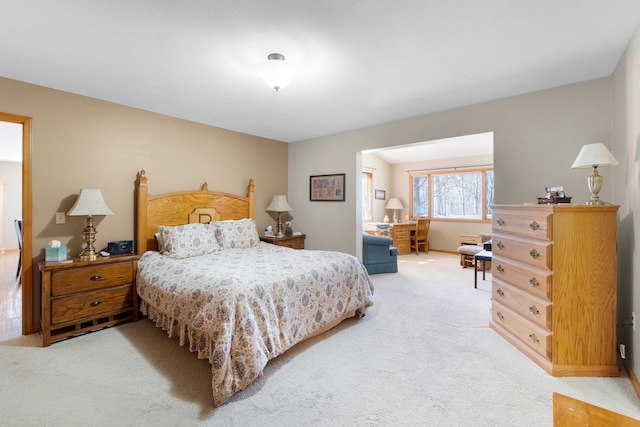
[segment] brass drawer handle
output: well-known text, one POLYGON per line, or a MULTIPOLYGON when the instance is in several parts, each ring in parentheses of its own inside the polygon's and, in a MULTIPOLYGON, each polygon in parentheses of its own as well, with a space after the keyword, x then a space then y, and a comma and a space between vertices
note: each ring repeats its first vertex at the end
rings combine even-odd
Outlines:
POLYGON ((529 307, 529 310, 532 314, 537 315, 540 313, 536 306, 534 305, 533 305, 529 307))
POLYGON ((496 268, 496 270, 500 273, 504 273, 504 269, 502 265, 498 265, 496 268))
POLYGON ((504 291, 500 288, 499 287, 496 291, 496 292, 499 296, 504 297, 504 291))
POLYGON ((92 302, 89 304, 93 307, 95 307, 99 305, 100 303, 101 305, 101 301, 97 300, 92 302))
POLYGON ((530 285, 534 287, 538 287, 539 285, 539 283, 535 277, 532 277, 529 281, 530 285))
POLYGON ((502 313, 501 312, 497 312, 496 315, 500 320, 504 320, 504 317, 502 313))
POLYGON ((534 259, 536 259, 540 256, 536 249, 531 249, 533 250, 529 251, 529 255, 534 259))
POLYGON ((95 281, 103 279, 101 278, 103 277, 99 275, 95 275, 90 277, 90 280, 95 281))
POLYGON ((533 231, 535 231, 539 229, 539 225, 536 221, 532 221, 529 225, 529 228, 533 231))
POLYGON ((497 248, 502 250, 503 248, 504 250, 504 244, 500 241, 498 241, 497 245, 496 243, 497 248))
POLYGON ((537 344, 538 342, 539 344, 539 340, 534 333, 530 333, 532 334, 529 334, 529 337, 532 342, 537 344))
POLYGON ((502 218, 498 218, 496 221, 497 225, 502 226, 506 223, 505 222, 502 218))

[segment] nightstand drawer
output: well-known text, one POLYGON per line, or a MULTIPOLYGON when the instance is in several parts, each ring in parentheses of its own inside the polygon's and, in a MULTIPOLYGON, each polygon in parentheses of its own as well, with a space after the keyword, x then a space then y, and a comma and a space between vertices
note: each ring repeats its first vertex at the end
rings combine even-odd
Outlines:
POLYGON ((111 314, 119 313, 125 310, 130 309, 133 305, 133 286, 125 286, 92 292, 88 292, 68 297, 53 299, 51 302, 51 324, 56 325, 67 322, 77 323, 79 320, 99 317, 111 314))
POLYGON ((88 266, 79 268, 62 270, 53 272, 52 277, 51 293, 53 297, 71 294, 84 291, 88 291, 111 287, 119 285, 131 284, 134 275, 133 266, 131 262, 114 263, 116 264, 88 266))

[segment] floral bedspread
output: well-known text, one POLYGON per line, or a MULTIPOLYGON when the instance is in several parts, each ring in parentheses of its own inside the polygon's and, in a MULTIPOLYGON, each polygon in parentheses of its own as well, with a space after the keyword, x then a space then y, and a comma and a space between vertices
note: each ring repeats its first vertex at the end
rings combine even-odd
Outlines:
POLYGON ((198 357, 208 359, 212 365, 212 381, 214 405, 220 405, 235 393, 245 388, 260 376, 268 360, 276 357, 320 328, 354 310, 363 315, 367 307, 372 304, 373 285, 359 260, 351 255, 327 251, 295 250, 261 242, 258 246, 245 249, 224 249, 211 254, 184 259, 171 259, 154 252, 146 252, 139 261, 137 284, 141 311, 167 332, 169 336, 179 336, 181 346, 188 342, 190 350, 198 353, 198 357))

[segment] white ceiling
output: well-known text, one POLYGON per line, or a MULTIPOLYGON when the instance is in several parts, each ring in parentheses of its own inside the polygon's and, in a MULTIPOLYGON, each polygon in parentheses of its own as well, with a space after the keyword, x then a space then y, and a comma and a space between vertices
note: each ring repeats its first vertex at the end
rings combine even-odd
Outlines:
POLYGON ((24 81, 259 136, 289 142, 296 141, 610 75, 640 21, 640 0, 324 0, 308 1, 276 0, 121 0, 99 1, 73 0, 0 0, 0 76, 24 81), (272 52, 282 53, 299 74, 290 85, 276 93, 256 75, 256 68, 272 52))
POLYGON ((492 132, 448 138, 391 148, 369 151, 384 160, 390 164, 399 164, 417 162, 423 160, 434 160, 487 155, 493 155, 493 132, 492 132))

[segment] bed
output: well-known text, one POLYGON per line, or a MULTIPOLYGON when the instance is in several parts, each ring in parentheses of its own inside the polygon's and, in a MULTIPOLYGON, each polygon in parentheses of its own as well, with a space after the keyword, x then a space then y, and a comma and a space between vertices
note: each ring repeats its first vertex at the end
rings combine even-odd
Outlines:
POLYGON ((138 265, 137 284, 141 312, 174 337, 212 365, 212 386, 214 407, 224 403, 230 396, 247 387, 260 375, 268 362, 301 341, 325 332, 349 317, 363 316, 372 302, 373 286, 366 271, 358 259, 349 254, 327 251, 297 250, 260 242, 254 220, 254 184, 250 180, 246 197, 208 190, 206 182, 199 190, 150 195, 148 191, 148 180, 144 170, 138 174, 136 182, 136 253, 141 255, 138 265))

